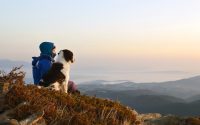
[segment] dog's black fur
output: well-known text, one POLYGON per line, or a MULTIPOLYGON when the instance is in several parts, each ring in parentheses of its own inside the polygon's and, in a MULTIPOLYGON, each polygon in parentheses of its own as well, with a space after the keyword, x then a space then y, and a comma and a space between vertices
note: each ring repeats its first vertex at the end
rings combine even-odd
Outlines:
POLYGON ((51 69, 45 74, 44 75, 42 79, 39 84, 41 86, 47 87, 51 85, 51 84, 56 82, 61 83, 65 80, 65 76, 64 75, 61 71, 63 68, 63 64, 59 63, 53 63, 51 69))

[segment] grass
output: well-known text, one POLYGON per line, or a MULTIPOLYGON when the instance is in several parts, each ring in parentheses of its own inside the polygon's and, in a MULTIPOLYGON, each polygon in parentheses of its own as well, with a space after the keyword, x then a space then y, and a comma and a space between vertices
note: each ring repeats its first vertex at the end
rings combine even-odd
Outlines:
POLYGON ((120 103, 105 99, 101 99, 84 95, 76 94, 74 95, 70 94, 66 94, 59 91, 54 91, 43 88, 39 89, 36 85, 25 85, 23 79, 25 75, 19 68, 16 68, 6 75, 4 72, 0 72, 0 84, 8 82, 12 84, 9 90, 5 95, 5 104, 11 109, 16 107, 15 111, 10 115, 13 119, 22 120, 31 115, 38 112, 44 111, 44 115, 43 117, 48 125, 54 124, 59 125, 64 125, 62 124, 69 125, 133 125, 136 119, 136 117, 130 108, 128 108, 120 104, 120 103), (17 105, 23 103, 26 102, 26 105, 21 106, 16 108, 17 105))

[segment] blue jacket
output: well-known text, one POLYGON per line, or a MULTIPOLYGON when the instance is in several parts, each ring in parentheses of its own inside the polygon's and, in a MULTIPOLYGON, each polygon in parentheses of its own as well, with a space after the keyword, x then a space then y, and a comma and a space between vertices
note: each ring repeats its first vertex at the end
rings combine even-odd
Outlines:
POLYGON ((32 62, 32 72, 35 86, 36 85, 38 85, 40 81, 44 74, 48 72, 48 71, 51 67, 53 62, 54 62, 54 60, 52 56, 52 49, 54 48, 54 44, 50 42, 44 42, 40 44, 40 49, 41 53, 39 57, 32 57, 33 61, 32 62))

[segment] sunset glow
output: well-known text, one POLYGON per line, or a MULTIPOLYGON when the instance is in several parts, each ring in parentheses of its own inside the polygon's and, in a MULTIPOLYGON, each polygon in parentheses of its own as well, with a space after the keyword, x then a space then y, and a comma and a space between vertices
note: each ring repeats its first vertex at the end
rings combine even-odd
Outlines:
POLYGON ((31 57, 35 55, 39 55, 38 45, 43 41, 51 41, 55 43, 57 47, 57 52, 61 49, 66 48, 73 50, 76 55, 76 60, 75 69, 88 69, 86 68, 96 69, 104 67, 110 70, 116 70, 117 67, 121 70, 130 70, 134 71, 139 70, 179 70, 199 74, 200 72, 199 66, 200 62, 200 14, 200 0, 169 0, 165 1, 157 0, 152 1, 146 0, 103 0, 99 1, 87 0, 62 0, 58 1, 50 0, 34 0, 30 1, 22 0, 17 1, 13 0, 9 1, 1 0, 0 3, 0 41, 1 45, 0 54, 0 59, 5 59, 31 61, 31 57), (96 64, 90 64, 91 61, 96 64))

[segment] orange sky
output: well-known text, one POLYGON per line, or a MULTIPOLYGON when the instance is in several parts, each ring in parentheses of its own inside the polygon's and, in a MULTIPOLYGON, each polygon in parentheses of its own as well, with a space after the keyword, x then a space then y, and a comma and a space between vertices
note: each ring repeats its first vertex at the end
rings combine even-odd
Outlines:
POLYGON ((71 49, 75 53, 77 60, 75 67, 80 68, 88 67, 92 69, 99 69, 103 67, 111 70, 118 68, 122 70, 176 70, 196 72, 200 72, 199 66, 200 62, 200 15, 200 1, 196 0, 173 0, 163 1, 159 0, 151 1, 146 0, 142 1, 134 0, 113 0, 109 1, 105 0, 97 1, 92 1, 88 0, 82 1, 67 1, 63 0, 59 1, 47 0, 42 1, 36 0, 30 2, 26 1, 17 2, 13 0, 13 2, 3 1, 0 2, 0 22, 0 41, 1 45, 0 54, 0 59, 5 59, 31 61, 31 57, 39 54, 38 45, 43 41, 51 41, 55 43, 57 47, 57 51, 64 48, 71 49))

